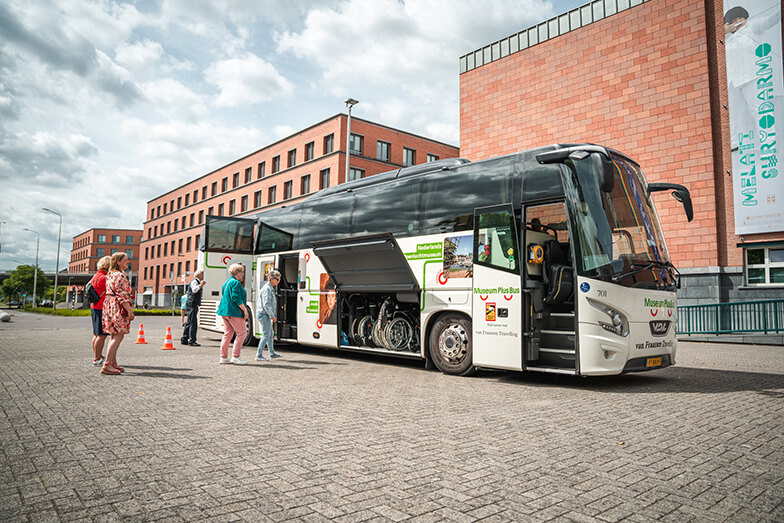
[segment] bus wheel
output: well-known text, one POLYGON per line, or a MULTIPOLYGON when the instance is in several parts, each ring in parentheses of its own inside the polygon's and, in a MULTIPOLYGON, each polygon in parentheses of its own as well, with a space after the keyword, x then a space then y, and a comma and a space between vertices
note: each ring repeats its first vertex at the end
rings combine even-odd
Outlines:
POLYGON ((248 346, 257 345, 258 341, 255 337, 253 331, 253 323, 249 315, 245 320, 246 334, 243 343, 244 346, 248 346))
POLYGON ((469 375, 475 372, 472 362, 471 322, 465 317, 453 314, 447 314, 437 320, 430 334, 429 341, 429 351, 433 362, 439 370, 447 374, 458 375, 469 375))

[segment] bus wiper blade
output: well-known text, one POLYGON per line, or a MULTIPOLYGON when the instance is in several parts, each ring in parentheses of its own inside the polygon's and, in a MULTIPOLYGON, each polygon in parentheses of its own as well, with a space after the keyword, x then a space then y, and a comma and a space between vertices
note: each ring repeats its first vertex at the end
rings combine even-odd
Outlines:
POLYGON ((656 260, 649 260, 644 263, 632 261, 629 261, 631 265, 638 268, 627 272, 615 275, 611 278, 613 282, 617 282, 625 278, 655 267, 670 268, 674 269, 675 268, 673 264, 669 262, 664 262, 656 260))

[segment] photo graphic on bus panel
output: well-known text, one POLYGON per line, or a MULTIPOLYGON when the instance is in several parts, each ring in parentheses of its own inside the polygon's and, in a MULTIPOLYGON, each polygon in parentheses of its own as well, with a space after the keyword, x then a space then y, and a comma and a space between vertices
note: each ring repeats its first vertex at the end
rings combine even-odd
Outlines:
POLYGON ((473 243, 473 234, 466 234, 458 236, 444 238, 443 261, 443 273, 447 279, 458 278, 471 278, 473 275, 473 255, 472 251, 473 243))

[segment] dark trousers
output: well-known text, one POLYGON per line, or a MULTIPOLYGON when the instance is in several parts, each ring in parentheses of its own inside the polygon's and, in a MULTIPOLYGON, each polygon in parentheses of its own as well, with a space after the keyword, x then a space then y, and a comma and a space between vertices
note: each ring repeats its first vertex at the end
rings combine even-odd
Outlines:
POLYGON ((195 306, 188 309, 187 318, 186 322, 183 328, 183 332, 180 340, 182 344, 196 343, 198 324, 198 307, 195 306))

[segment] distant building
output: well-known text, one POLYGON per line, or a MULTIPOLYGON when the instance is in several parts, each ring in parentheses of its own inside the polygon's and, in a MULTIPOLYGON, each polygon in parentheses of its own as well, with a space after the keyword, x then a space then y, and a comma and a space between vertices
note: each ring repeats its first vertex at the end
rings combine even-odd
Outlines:
MULTIPOLYGON (((182 286, 184 278, 196 271, 202 229, 206 216, 242 216, 298 201, 320 190, 346 181, 346 148, 347 114, 337 114, 204 175, 148 202, 142 243, 138 303, 154 306, 170 306, 172 285, 182 286)), ((352 116, 351 123, 351 144, 349 181, 408 166, 458 156, 460 148, 352 116)))
POLYGON ((89 229, 73 238, 71 254, 67 272, 71 274, 80 273, 87 273, 96 271, 97 261, 104 256, 113 254, 117 252, 125 252, 129 259, 129 270, 133 271, 138 269, 140 246, 142 231, 134 229, 89 229))

